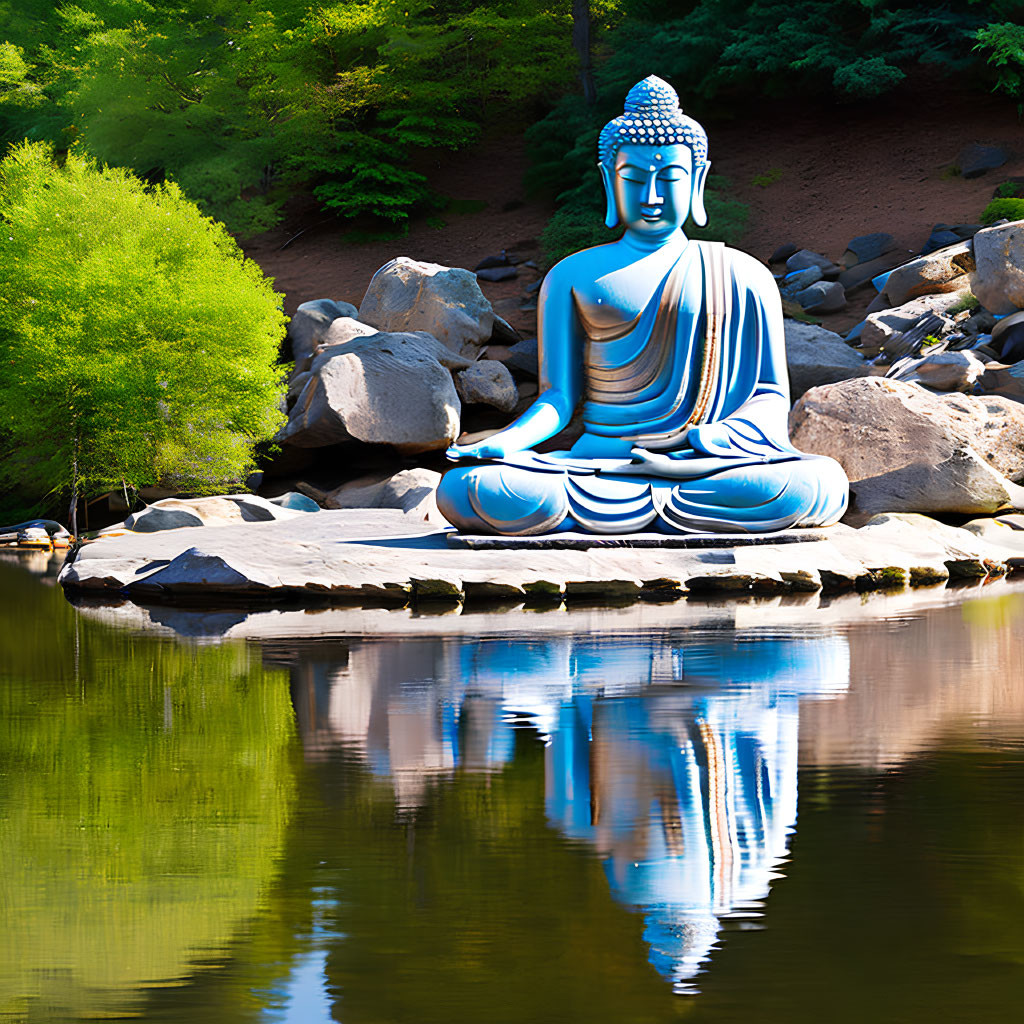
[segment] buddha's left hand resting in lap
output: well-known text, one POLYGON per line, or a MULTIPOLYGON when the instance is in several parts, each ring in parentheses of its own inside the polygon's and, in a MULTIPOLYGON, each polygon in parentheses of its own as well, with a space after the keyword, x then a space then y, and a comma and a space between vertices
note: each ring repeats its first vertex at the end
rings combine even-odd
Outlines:
POLYGON ((746 254, 717 243, 689 241, 681 229, 689 214, 699 226, 706 223, 703 195, 709 165, 704 129, 682 113, 672 87, 652 76, 630 90, 624 114, 606 125, 599 140, 599 164, 607 198, 609 228, 622 221, 626 232, 619 241, 578 252, 557 264, 546 277, 539 296, 540 395, 517 421, 478 444, 450 447, 448 454, 458 464, 444 475, 436 497, 441 511, 462 532, 525 535, 572 528, 601 533, 630 532, 652 527, 668 531, 763 532, 836 523, 846 509, 849 481, 834 459, 797 452, 787 437, 789 403, 782 310, 777 288, 767 268, 746 254), (570 450, 540 454, 532 449, 565 428, 581 398, 584 432, 570 450))

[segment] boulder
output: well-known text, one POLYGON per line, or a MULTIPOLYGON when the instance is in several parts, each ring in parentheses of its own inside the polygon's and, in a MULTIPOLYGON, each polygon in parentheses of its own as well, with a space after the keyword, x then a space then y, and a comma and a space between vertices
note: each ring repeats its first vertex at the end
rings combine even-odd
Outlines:
POLYGON ((942 249, 956 244, 962 240, 959 235, 948 227, 936 225, 921 249, 921 255, 928 255, 942 249))
POLYGON ((319 339, 306 359, 301 363, 296 358, 295 373, 299 374, 308 370, 314 357, 325 348, 340 345, 359 337, 365 337, 377 333, 377 329, 358 320, 351 316, 338 317, 333 321, 319 339))
POLYGON ((978 177, 1005 164, 1009 158, 1009 154, 1004 148, 999 146, 972 143, 963 147, 959 153, 955 162, 963 178, 970 179, 978 177))
POLYGON ((511 347, 507 357, 504 361, 513 374, 536 380, 539 372, 538 361, 539 354, 538 347, 538 342, 536 338, 528 338, 511 347))
POLYGON ((870 372, 870 367, 856 350, 847 345, 839 335, 822 327, 789 319, 785 322, 786 350, 791 396, 795 400, 810 388, 864 375, 870 372))
POLYGON ((356 307, 346 302, 327 299, 318 299, 302 303, 297 309, 289 324, 288 335, 291 342, 294 360, 297 368, 303 363, 307 364, 314 350, 326 334, 328 329, 335 320, 341 317, 355 317, 357 313, 356 307))
POLYGON ((489 405, 507 413, 514 409, 519 399, 516 385, 508 368, 499 361, 484 359, 474 363, 454 375, 456 389, 462 401, 468 404, 476 403, 489 405))
POLYGON ((788 258, 785 265, 790 272, 807 269, 812 266, 817 266, 822 270, 824 278, 835 279, 838 275, 841 269, 825 256, 806 249, 801 249, 788 258))
POLYGON ((374 508, 400 509, 422 520, 446 527, 447 523, 437 510, 435 493, 442 474, 432 470, 418 467, 392 474, 386 471, 370 475, 345 483, 327 495, 324 504, 329 509, 374 508))
POLYGON ((359 308, 359 320, 384 332, 426 331, 453 351, 474 358, 479 346, 491 338, 495 313, 480 288, 475 274, 468 270, 418 261, 405 257, 399 257, 382 266, 372 278, 359 308))
POLYGON ((801 451, 832 456, 842 464, 851 482, 851 519, 883 512, 988 514, 1003 507, 1024 508, 1024 489, 1015 482, 1024 476, 1024 407, 1002 397, 974 397, 958 394, 936 395, 915 384, 870 376, 811 389, 796 403, 789 419, 792 441, 801 451))
POLYGON ((994 362, 985 364, 985 369, 979 381, 981 390, 987 395, 991 396, 998 395, 1020 402, 1024 402, 1024 360, 1011 365, 994 362))
POLYGON ((976 266, 971 281, 971 289, 985 308, 996 314, 1008 314, 1024 307, 1024 221, 1018 220, 980 230, 973 238, 976 266))
POLYGON ((837 281, 819 281, 797 293, 794 298, 807 312, 824 314, 838 312, 845 308, 846 304, 845 292, 842 285, 837 281))
POLYGON ((785 299, 797 301, 797 294, 817 282, 822 280, 823 276, 821 268, 817 266, 812 266, 802 270, 794 271, 786 274, 779 282, 780 295, 785 299))
POLYGON ((315 503, 299 506, 282 504, 280 499, 273 501, 251 494, 240 494, 186 499, 172 498, 162 499, 130 515, 122 522, 99 531, 100 535, 118 534, 128 531, 139 533, 154 533, 172 529, 227 525, 235 523, 267 522, 292 518, 317 509, 315 503))
POLYGON ((917 358, 911 357, 894 364, 886 375, 890 379, 920 384, 933 390, 969 392, 986 371, 986 364, 969 350, 945 351, 917 358))
POLYGON ((874 259, 860 263, 846 269, 839 274, 838 281, 848 294, 867 286, 878 276, 906 262, 907 254, 904 250, 894 249, 874 259))
POLYGON ((961 301, 965 293, 947 293, 918 297, 900 306, 868 314, 859 335, 860 346, 866 354, 880 352, 887 341, 896 334, 910 330, 925 314, 932 313, 942 315, 950 308, 961 301))
POLYGON ((886 282, 884 291, 893 306, 899 306, 912 299, 923 295, 953 292, 963 293, 969 289, 970 280, 967 276, 976 268, 972 242, 956 240, 954 244, 914 259, 892 270, 886 282))
POLYGON ((783 243, 774 250, 768 261, 770 264, 785 263, 788 259, 799 251, 799 246, 792 243, 783 243))
POLYGON ((890 233, 878 232, 853 238, 848 244, 842 260, 844 267, 848 268, 876 260, 897 247, 894 238, 890 233))
POLYGON ((318 447, 352 441, 391 445, 405 454, 446 448, 458 435, 461 406, 450 371, 465 369, 470 363, 425 332, 379 332, 325 348, 314 359, 308 379, 277 439, 297 447, 318 447))
POLYGON ((498 267, 490 267, 481 269, 475 272, 478 279, 490 282, 498 282, 515 278, 519 275, 516 268, 512 266, 500 266, 498 267))

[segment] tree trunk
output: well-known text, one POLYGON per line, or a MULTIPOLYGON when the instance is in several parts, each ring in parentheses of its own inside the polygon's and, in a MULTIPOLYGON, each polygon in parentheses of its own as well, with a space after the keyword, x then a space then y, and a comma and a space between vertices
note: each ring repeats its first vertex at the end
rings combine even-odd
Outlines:
POLYGON ((579 57, 580 75, 585 102, 589 107, 595 103, 597 96, 592 67, 591 54, 591 17, 589 0, 573 0, 573 18, 572 41, 579 57))
POLYGON ((78 487, 78 438, 76 437, 73 450, 72 469, 72 490, 71 501, 69 509, 69 530, 74 541, 78 541, 77 511, 79 498, 78 487))

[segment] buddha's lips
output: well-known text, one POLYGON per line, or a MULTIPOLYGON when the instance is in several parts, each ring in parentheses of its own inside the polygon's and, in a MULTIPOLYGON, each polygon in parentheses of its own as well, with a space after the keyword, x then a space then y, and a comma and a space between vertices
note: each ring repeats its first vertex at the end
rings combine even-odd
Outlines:
POLYGON ((644 220, 651 221, 660 219, 662 214, 662 210, 659 206, 654 208, 641 208, 641 215, 644 220))

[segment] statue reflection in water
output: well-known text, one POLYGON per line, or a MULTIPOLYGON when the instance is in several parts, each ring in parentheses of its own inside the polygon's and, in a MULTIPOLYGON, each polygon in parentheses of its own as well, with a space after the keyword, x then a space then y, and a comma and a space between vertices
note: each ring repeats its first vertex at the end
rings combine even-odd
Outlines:
POLYGON ((356 748, 374 771, 391 777, 400 809, 411 812, 424 799, 433 778, 462 770, 496 770, 514 756, 514 729, 534 728, 545 742, 545 805, 548 821, 570 839, 589 845, 603 860, 613 897, 643 914, 651 964, 680 993, 695 991, 692 981, 715 948, 723 917, 756 913, 784 856, 797 815, 797 744, 800 701, 844 693, 849 681, 849 650, 843 636, 696 639, 675 635, 608 641, 559 636, 530 641, 430 639, 359 645, 351 649, 347 667, 321 678, 314 699, 296 692, 296 706, 310 758, 340 744, 356 748))

